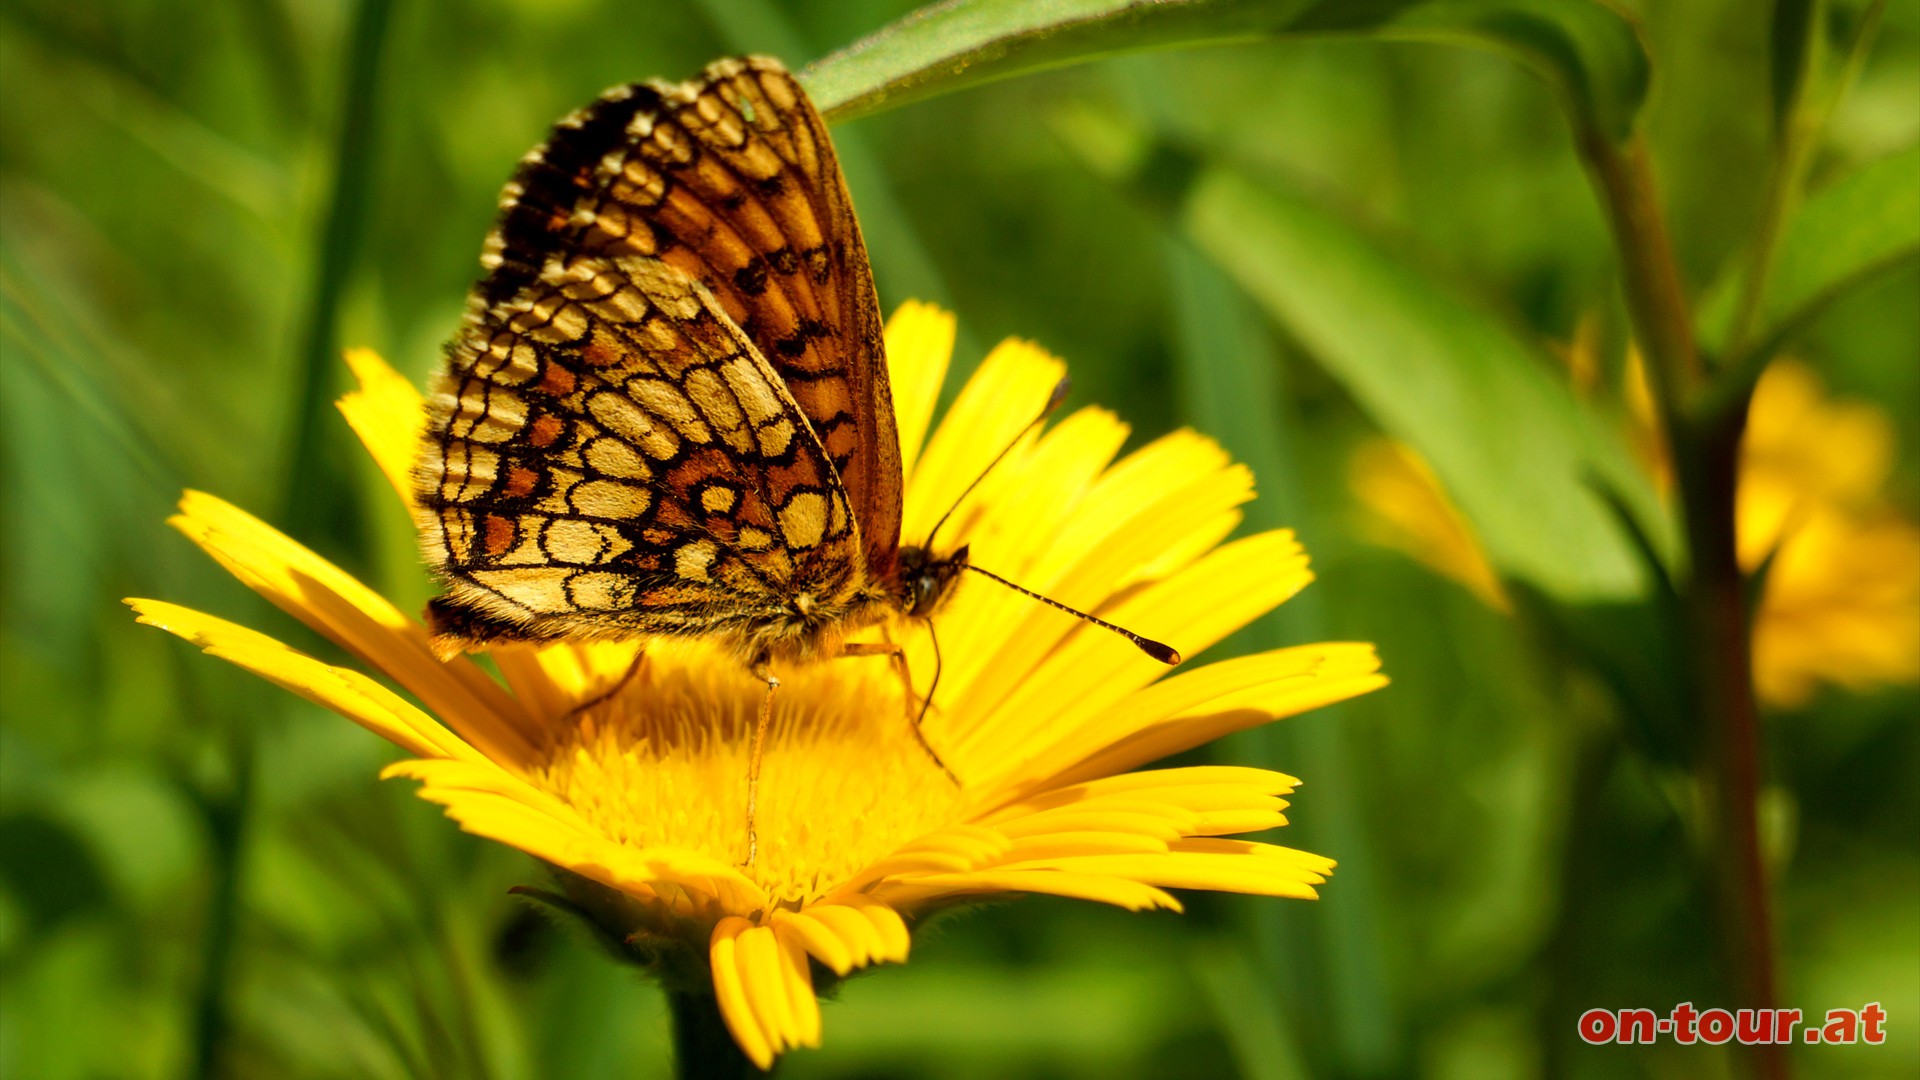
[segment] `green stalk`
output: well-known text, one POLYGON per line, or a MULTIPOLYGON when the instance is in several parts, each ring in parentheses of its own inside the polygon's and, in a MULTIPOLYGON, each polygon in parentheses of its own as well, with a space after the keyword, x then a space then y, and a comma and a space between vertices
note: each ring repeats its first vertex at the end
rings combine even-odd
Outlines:
POLYGON ((669 990, 666 994, 670 1010, 676 1077, 680 1080, 738 1080, 769 1075, 760 1071, 744 1055, 725 1026, 712 988, 687 991, 669 990))
POLYGON ((343 484, 336 483, 328 464, 326 432, 335 419, 332 390, 338 370, 338 317, 345 288, 360 247, 369 199, 376 99, 381 54, 392 9, 392 0, 363 0, 355 10, 343 74, 341 106, 333 158, 335 174, 320 238, 319 251, 301 339, 300 373, 289 414, 295 427, 290 437, 281 518, 288 527, 325 522, 332 511, 342 511, 343 484))
MULTIPOLYGON (((334 188, 331 194, 303 343, 298 394, 288 408, 295 425, 289 445, 279 518, 310 520, 322 473, 322 424, 331 414, 329 388, 340 299, 364 218, 375 79, 391 8, 390 0, 363 0, 355 13, 345 70, 334 188)), ((234 776, 228 791, 204 796, 203 809, 212 842, 209 895, 198 985, 193 1010, 192 1076, 218 1076, 230 1022, 228 998, 254 784, 255 732, 248 718, 236 718, 226 750, 234 776)))
MULTIPOLYGON (((1761 848, 1757 816, 1761 771, 1762 734, 1753 686, 1748 591, 1737 557, 1735 503, 1741 435, 1747 418, 1744 399, 1735 413, 1687 425, 1672 438, 1677 481, 1693 570, 1681 594, 1694 711, 1704 725, 1703 756, 1698 766, 1708 818, 1706 831, 1727 972, 1739 1007, 1770 1008, 1775 1005, 1775 970, 1771 918, 1771 884, 1761 848)), ((1756 1074, 1771 1079, 1789 1075, 1784 1046, 1751 1047, 1756 1074)))
POLYGON ((1621 261, 1622 282, 1629 314, 1646 360, 1663 420, 1670 430, 1679 414, 1679 404, 1689 399, 1701 379, 1692 322, 1652 172, 1650 156, 1643 136, 1636 133, 1621 145, 1589 126, 1576 132, 1577 146, 1599 192, 1621 261))
POLYGON ((211 1078, 222 1074, 220 1058, 230 1024, 227 995, 237 928, 246 829, 254 783, 254 741, 247 721, 230 725, 228 755, 233 773, 229 789, 221 794, 203 793, 199 803, 208 832, 212 866, 199 976, 192 1013, 191 1076, 211 1078))
MULTIPOLYGON (((1690 566, 1680 589, 1679 614, 1686 655, 1688 705, 1703 727, 1696 773, 1704 794, 1703 845, 1722 938, 1723 973, 1736 1007, 1772 1008, 1776 999, 1770 885, 1760 847, 1757 808, 1761 768, 1761 732, 1753 685, 1746 586, 1736 555, 1735 494, 1747 398, 1717 415, 1695 418, 1690 409, 1702 382, 1689 309, 1672 251, 1644 139, 1636 133, 1623 146, 1590 129, 1578 134, 1578 145, 1599 191, 1620 256, 1628 310, 1644 353, 1672 451, 1690 566)), ((1748 1047, 1752 1074, 1772 1080, 1784 1080, 1789 1072, 1785 1046, 1748 1047)))

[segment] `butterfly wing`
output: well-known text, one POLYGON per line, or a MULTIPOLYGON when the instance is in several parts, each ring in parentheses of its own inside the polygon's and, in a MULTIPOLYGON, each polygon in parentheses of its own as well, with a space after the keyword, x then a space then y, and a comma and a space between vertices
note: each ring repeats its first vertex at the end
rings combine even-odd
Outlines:
MULTIPOLYGON (((449 586, 438 607, 443 632, 471 644, 490 638, 618 637, 670 633, 751 633, 789 616, 800 597, 824 619, 871 600, 873 587, 845 478, 891 473, 897 507, 898 458, 885 380, 839 367, 839 341, 816 316, 852 311, 825 248, 847 243, 866 276, 857 233, 799 247, 800 270, 787 275, 784 258, 769 259, 768 287, 756 293, 716 277, 734 248, 718 241, 749 208, 723 191, 659 87, 625 87, 560 122, 548 142, 530 154, 503 196, 503 216, 484 257, 493 272, 474 289, 464 327, 436 384, 416 485, 424 544, 449 586), (860 409, 883 403, 885 453, 863 449, 860 409), (804 331, 805 342, 780 354, 782 340, 783 318, 804 331), (782 361, 778 367, 741 324, 753 324, 782 361), (708 211, 704 231, 690 224, 710 200, 727 206, 708 211), (757 302, 729 311, 727 297, 750 296, 757 302), (701 187, 675 178, 698 171, 701 187)), ((766 166, 767 143, 740 143, 762 182, 756 198, 793 196, 783 214, 799 243, 816 239, 805 227, 846 202, 808 191, 813 175, 766 166)), ((811 107, 777 65, 791 97, 770 93, 768 107, 744 106, 759 121, 770 121, 778 107, 797 109, 813 125, 782 143, 794 161, 835 169, 811 107)), ((735 62, 682 94, 696 111, 716 79, 758 78, 764 71, 735 62)), ((849 334, 874 333, 872 310, 851 317, 849 334)), ((897 510, 886 533, 897 542, 897 510)))
POLYGON ((770 57, 718 60, 698 80, 676 85, 653 83, 631 89, 641 107, 627 127, 627 140, 597 162, 594 184, 567 207, 583 247, 646 253, 708 285, 723 309, 773 367, 820 440, 849 500, 870 572, 885 576, 895 563, 901 508, 901 467, 876 294, 862 237, 824 122, 792 75, 770 57))

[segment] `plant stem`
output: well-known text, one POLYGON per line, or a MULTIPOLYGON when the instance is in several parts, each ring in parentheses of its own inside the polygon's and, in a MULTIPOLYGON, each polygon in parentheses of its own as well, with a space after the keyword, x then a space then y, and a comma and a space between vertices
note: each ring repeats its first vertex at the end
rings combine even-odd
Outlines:
MULTIPOLYGON (((1693 705, 1704 726, 1699 772, 1705 789, 1706 829, 1726 970, 1739 1007, 1771 1008, 1776 1000, 1771 915, 1771 884, 1762 852, 1757 817, 1761 772, 1762 735, 1753 685, 1747 586, 1737 557, 1735 503, 1740 441, 1746 418, 1745 400, 1736 412, 1693 425, 1673 442, 1693 571, 1682 596, 1693 705)), ((1786 1050, 1779 1046, 1751 1047, 1756 1074, 1773 1079, 1787 1076, 1786 1050)))
POLYGON ((1627 307, 1647 363, 1656 398, 1670 431, 1678 414, 1678 405, 1691 395, 1700 377, 1690 314, 1660 204, 1644 137, 1636 133, 1623 145, 1616 144, 1601 131, 1588 127, 1575 133, 1580 152, 1597 186, 1622 263, 1621 271, 1627 307))
POLYGON ((667 997, 671 1015, 676 1077, 680 1080, 731 1080, 766 1076, 747 1059, 725 1026, 715 995, 710 988, 688 991, 668 990, 667 997))
POLYGON ((229 1028, 228 997, 234 943, 238 928, 238 907, 255 769, 253 732, 246 719, 232 726, 226 750, 232 773, 227 791, 202 794, 202 809, 209 837, 212 867, 201 948, 201 962, 193 1009, 192 1077, 210 1078, 220 1074, 220 1058, 229 1028))
MULTIPOLYGON (((1665 226, 1644 138, 1635 134, 1622 146, 1591 129, 1580 132, 1577 142, 1599 189, 1620 256, 1627 303, 1668 433, 1690 564, 1681 586, 1679 611, 1686 649, 1688 706, 1703 728, 1695 771, 1706 794, 1703 840, 1722 939, 1723 972, 1737 1007, 1772 1008, 1775 998, 1770 886, 1760 848, 1757 809, 1761 770, 1761 732, 1754 691, 1746 585, 1737 555, 1735 497, 1748 397, 1744 394, 1716 413, 1696 416, 1691 408, 1702 387, 1690 313, 1665 226)), ((1785 1046, 1749 1047, 1752 1073, 1768 1080, 1782 1080, 1789 1074, 1785 1046)))

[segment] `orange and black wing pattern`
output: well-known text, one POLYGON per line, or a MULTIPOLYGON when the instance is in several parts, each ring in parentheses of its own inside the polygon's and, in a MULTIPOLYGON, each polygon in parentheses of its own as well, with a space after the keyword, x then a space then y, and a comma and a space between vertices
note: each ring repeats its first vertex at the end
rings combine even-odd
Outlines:
POLYGON ((870 566, 882 573, 891 567, 898 543, 902 484, 898 440, 882 342, 882 325, 868 257, 825 123, 791 74, 772 58, 749 57, 710 64, 703 79, 674 86, 654 83, 638 91, 654 101, 647 134, 626 150, 620 177, 591 208, 604 233, 629 235, 643 220, 661 259, 708 284, 723 308, 774 367, 825 447, 849 498, 870 566))
POLYGON ((502 639, 613 638, 666 634, 729 634, 754 653, 800 609, 812 622, 830 621, 872 603, 877 592, 850 492, 888 487, 897 512, 887 524, 888 558, 897 539, 898 455, 865 258, 820 121, 789 75, 771 60, 721 61, 695 84, 619 87, 567 118, 525 160, 503 195, 503 214, 483 257, 491 272, 471 295, 465 323, 432 390, 430 425, 416 473, 417 511, 428 556, 449 584, 436 609, 443 637, 464 645, 502 639), (877 400, 884 426, 867 429, 877 400))

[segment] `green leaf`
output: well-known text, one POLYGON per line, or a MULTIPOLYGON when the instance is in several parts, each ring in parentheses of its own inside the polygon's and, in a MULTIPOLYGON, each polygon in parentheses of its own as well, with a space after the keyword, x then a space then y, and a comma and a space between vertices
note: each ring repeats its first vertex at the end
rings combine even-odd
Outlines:
POLYGON ((1584 407, 1550 371, 1551 359, 1491 315, 1395 257, 1329 212, 1290 192, 1256 185, 1229 169, 1204 170, 1190 187, 1183 214, 1188 233, 1346 389, 1383 430, 1425 456, 1498 567, 1571 602, 1641 594, 1644 574, 1632 543, 1593 487, 1603 483, 1630 507, 1662 550, 1671 550, 1670 533, 1649 482, 1610 427, 1584 407))
POLYGON ((1128 52, 1317 35, 1368 35, 1387 39, 1460 44, 1507 54, 1551 85, 1580 124, 1620 139, 1630 131, 1647 91, 1648 60, 1633 23, 1597 0, 1246 0, 960 0, 925 7, 810 66, 801 78, 829 118, 844 119, 997 79, 1128 52))
MULTIPOLYGON (((1920 254, 1920 146, 1914 146, 1865 166, 1810 196, 1790 224, 1770 279, 1758 329, 1741 355, 1765 361, 1838 298, 1920 254)), ((1702 344, 1710 353, 1725 349, 1746 263, 1740 262, 1740 271, 1722 278, 1701 301, 1698 334, 1702 344)))
POLYGON ((1765 339, 1781 339, 1797 331, 1840 295, 1885 271, 1920 254, 1920 145, 1867 166, 1811 196, 1791 224, 1769 285, 1764 310, 1765 339))

